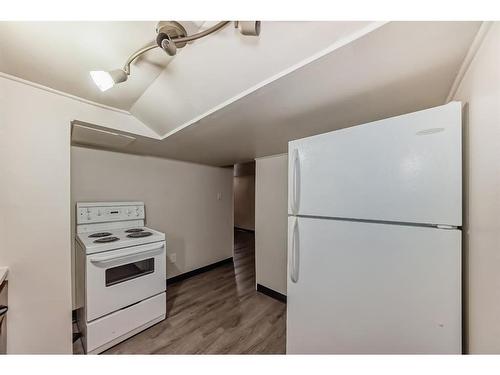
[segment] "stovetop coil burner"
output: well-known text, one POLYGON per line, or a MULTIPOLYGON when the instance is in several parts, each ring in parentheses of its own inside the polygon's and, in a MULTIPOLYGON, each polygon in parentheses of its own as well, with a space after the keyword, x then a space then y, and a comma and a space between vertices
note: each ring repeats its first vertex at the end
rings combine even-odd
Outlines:
POLYGON ((96 233, 89 235, 89 238, 99 238, 109 236, 113 233, 107 232, 99 232, 97 233, 96 233))
POLYGON ((120 239, 117 237, 103 237, 93 241, 95 242, 93 243, 105 243, 118 241, 120 239))
POLYGON ((125 230, 126 233, 133 233, 142 232, 145 230, 141 228, 133 228, 131 229, 125 230))
POLYGON ((131 233, 127 235, 127 237, 132 238, 138 238, 150 236, 154 233, 149 232, 141 231, 139 232, 131 233))

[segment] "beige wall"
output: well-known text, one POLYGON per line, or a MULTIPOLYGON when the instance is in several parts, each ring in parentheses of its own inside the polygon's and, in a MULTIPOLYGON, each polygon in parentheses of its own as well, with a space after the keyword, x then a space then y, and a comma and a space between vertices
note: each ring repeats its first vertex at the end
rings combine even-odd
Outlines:
POLYGON ((256 272, 256 282, 262 285, 286 295, 287 273, 287 198, 288 172, 287 155, 279 155, 271 157, 256 159, 256 187, 255 220, 256 272))
POLYGON ((146 224, 152 228, 166 233, 167 245, 167 259, 175 254, 176 259, 175 263, 167 261, 167 274, 168 278, 232 257, 233 245, 232 190, 232 169, 220 168, 152 157, 134 155, 76 147, 71 147, 71 189, 72 211, 77 201, 144 201, 146 209, 146 224))
POLYGON ((72 352, 70 233, 70 122, 75 119, 126 130, 137 130, 143 125, 131 116, 88 104, 5 78, 0 76, 0 265, 9 267, 9 290, 8 353, 68 353, 72 352))
POLYGON ((465 137, 465 196, 469 198, 465 201, 464 238, 465 263, 464 268, 466 278, 465 297, 468 346, 471 353, 500 353, 500 23, 496 22, 490 29, 464 77, 454 98, 466 104, 465 118, 467 119, 465 137))

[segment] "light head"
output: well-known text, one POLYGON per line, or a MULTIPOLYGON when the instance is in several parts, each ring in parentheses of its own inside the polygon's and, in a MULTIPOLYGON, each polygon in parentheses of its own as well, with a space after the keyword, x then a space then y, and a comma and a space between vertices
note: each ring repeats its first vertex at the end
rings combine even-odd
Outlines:
POLYGON ((94 82, 101 91, 106 91, 112 87, 116 84, 126 81, 128 77, 127 73, 121 69, 117 69, 110 71, 91 71, 90 74, 91 77, 94 82))

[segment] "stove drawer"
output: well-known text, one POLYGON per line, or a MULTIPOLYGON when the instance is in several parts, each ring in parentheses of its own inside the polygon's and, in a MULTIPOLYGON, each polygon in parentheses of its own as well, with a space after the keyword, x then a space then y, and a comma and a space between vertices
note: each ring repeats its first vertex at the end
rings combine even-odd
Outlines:
POLYGON ((86 290, 86 318, 88 322, 162 292, 166 287, 166 264, 165 241, 155 243, 99 253, 86 256, 86 276, 85 280, 86 290))
POLYGON ((83 342, 86 353, 99 353, 158 322, 165 319, 166 309, 166 294, 162 293, 146 300, 124 309, 113 313, 89 323, 85 325, 83 332, 83 342))

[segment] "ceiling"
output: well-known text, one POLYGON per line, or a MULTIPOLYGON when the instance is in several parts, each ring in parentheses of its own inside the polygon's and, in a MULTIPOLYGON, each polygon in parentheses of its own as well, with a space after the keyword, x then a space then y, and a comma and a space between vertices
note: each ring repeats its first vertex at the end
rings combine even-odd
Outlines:
MULTIPOLYGON (((284 152, 290 140, 443 104, 471 44, 480 26, 480 22, 263 22, 260 38, 240 36, 232 26, 195 42, 180 51, 173 59, 157 49, 133 66, 130 80, 102 94, 90 82, 87 70, 119 68, 132 51, 149 42, 154 34, 155 22, 27 23, 0 23, 0 71, 32 81, 100 103, 127 110, 158 135, 157 139, 134 135, 136 140, 121 147, 106 147, 120 151, 159 156, 220 166, 284 152), (24 33, 42 35, 36 48, 23 49, 18 46, 33 42, 24 33), (85 34, 74 46, 68 29, 85 34), (44 49, 49 41, 60 48, 44 49)), ((211 23, 191 22, 192 32, 208 27, 211 23)), ((86 124, 92 127, 104 128, 106 124, 86 124)))
POLYGON ((481 23, 461 22, 390 22, 355 40, 312 61, 200 119, 193 124, 161 140, 139 137, 125 148, 127 152, 153 155, 220 166, 251 160, 258 157, 287 152, 287 141, 444 104, 454 80, 481 23))
MULTIPOLYGON (((136 101, 169 63, 173 59, 158 49, 152 50, 136 61, 132 66, 132 73, 127 82, 126 86, 118 87, 103 93, 96 88, 89 75, 90 70, 109 70, 121 68, 129 55, 138 49, 152 43, 155 36, 156 21, 135 21, 125 22, 118 21, 114 22, 0 22, 0 71, 15 76, 92 101, 128 111, 136 101)), ((203 22, 184 22, 186 29, 193 33, 198 31, 203 22)))
POLYGON ((276 75, 344 38, 348 38, 371 24, 368 22, 263 22, 260 37, 243 36, 231 25, 208 37, 201 39, 182 51, 183 53, 171 61, 169 65, 151 85, 131 108, 131 113, 140 120, 147 124, 161 136, 169 135, 195 122, 200 118, 227 104, 263 82, 276 79, 276 75))

